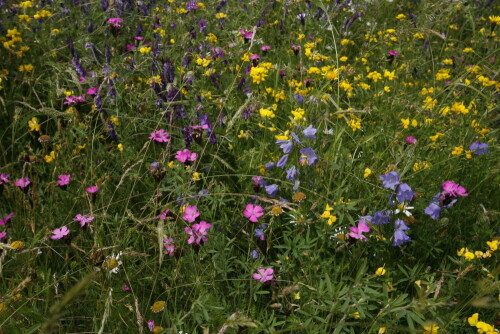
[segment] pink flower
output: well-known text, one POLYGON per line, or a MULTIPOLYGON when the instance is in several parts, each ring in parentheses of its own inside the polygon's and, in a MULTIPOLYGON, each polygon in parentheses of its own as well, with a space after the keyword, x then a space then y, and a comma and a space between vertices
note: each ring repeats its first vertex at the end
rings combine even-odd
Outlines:
POLYGON ((358 222, 358 226, 356 227, 350 227, 350 231, 349 236, 352 238, 360 240, 367 241, 367 237, 362 234, 364 232, 369 232, 370 230, 370 228, 366 223, 362 222, 358 222))
POLYGON ((87 188, 86 189, 87 193, 92 194, 97 193, 99 189, 98 186, 92 186, 87 188))
POLYGON ((111 18, 106 22, 109 24, 113 27, 118 29, 122 27, 121 24, 123 21, 123 19, 121 18, 111 18))
POLYGON ((154 141, 162 143, 163 142, 169 142, 170 140, 169 135, 164 129, 160 129, 151 133, 149 139, 153 140, 154 141))
POLYGON ((15 216, 15 215, 12 211, 10 214, 6 216, 1 219, 0 220, 0 226, 3 225, 5 225, 9 223, 10 219, 14 218, 15 216))
POLYGON ((73 221, 77 221, 79 222, 81 227, 83 227, 87 224, 93 221, 95 217, 91 216, 81 215, 83 214, 77 214, 73 220, 73 221))
POLYGON ((409 136, 405 138, 405 142, 410 145, 414 144, 416 143, 416 139, 412 136, 409 136))
POLYGON ((247 31, 243 29, 241 29, 240 32, 241 36, 242 34, 245 39, 252 39, 253 35, 253 32, 251 31, 247 31))
POLYGON ((191 236, 188 240, 188 244, 192 244, 193 242, 199 245, 201 241, 205 242, 209 239, 205 236, 209 233, 207 231, 211 226, 212 225, 203 221, 199 222, 201 223, 195 224, 191 227, 193 228, 185 227, 185 233, 186 233, 191 236))
POLYGON ((201 216, 200 215, 200 212, 198 211, 196 206, 186 206, 184 210, 183 217, 183 219, 191 223, 195 221, 197 217, 201 216))
POLYGON ((9 179, 10 175, 8 174, 1 173, 0 176, 0 185, 4 184, 5 183, 9 183, 10 181, 9 179))
POLYGON ((168 209, 167 208, 164 212, 159 215, 159 218, 163 220, 166 220, 168 216, 171 211, 168 209))
POLYGON ((136 49, 136 46, 131 44, 127 44, 126 46, 126 50, 128 51, 132 51, 136 49))
POLYGON ((123 283, 122 287, 122 291, 129 291, 130 289, 130 288, 127 284, 123 283))
POLYGON ((394 56, 392 57, 398 56, 399 52, 395 51, 389 51, 388 54, 390 56, 394 56))
POLYGON ((83 96, 68 96, 70 97, 65 97, 65 102, 63 104, 69 105, 72 104, 76 104, 81 103, 85 101, 85 97, 83 96))
POLYGON ((86 94, 89 95, 96 95, 97 93, 97 88, 95 87, 92 87, 88 88, 88 89, 86 94))
POLYGON ((467 192, 466 194, 466 189, 458 184, 451 181, 445 181, 442 186, 443 191, 447 194, 451 195, 454 197, 462 196, 463 197, 468 196, 467 192))
POLYGON ((15 186, 19 187, 23 189, 27 187, 31 183, 29 177, 24 177, 26 178, 17 179, 19 180, 15 181, 15 186))
POLYGON ((261 57, 257 54, 254 54, 249 57, 251 60, 256 60, 260 58, 261 57))
POLYGON ((264 52, 266 52, 271 49, 271 47, 267 45, 265 45, 261 47, 261 50, 264 52))
POLYGON ((175 251, 174 239, 172 238, 164 238, 163 241, 163 246, 165 247, 165 251, 164 254, 171 256, 173 256, 175 251))
POLYGON ((155 325, 155 321, 151 320, 149 321, 147 321, 147 325, 149 330, 152 332, 153 332, 155 325))
POLYGON ((252 222, 258 222, 258 218, 264 215, 263 209, 260 205, 247 204, 243 213, 245 217, 246 217, 252 222))
POLYGON ((197 155, 195 152, 191 152, 189 149, 185 149, 181 151, 177 151, 176 154, 175 158, 179 161, 183 163, 184 163, 187 161, 195 161, 197 157, 197 155))
POLYGON ((57 180, 58 185, 62 187, 65 186, 66 186, 70 183, 70 179, 71 175, 69 174, 61 174, 63 175, 58 175, 59 180, 57 180))
POLYGON ((66 226, 62 226, 61 228, 57 228, 53 230, 53 234, 50 238, 54 240, 57 240, 69 235, 70 231, 66 226))
POLYGON ((8 234, 5 232, 1 232, 0 235, 0 241, 8 234))
POLYGON ((257 269, 257 273, 253 274, 252 277, 262 283, 268 282, 274 278, 274 274, 273 276, 274 271, 273 268, 262 268, 262 267, 257 269))

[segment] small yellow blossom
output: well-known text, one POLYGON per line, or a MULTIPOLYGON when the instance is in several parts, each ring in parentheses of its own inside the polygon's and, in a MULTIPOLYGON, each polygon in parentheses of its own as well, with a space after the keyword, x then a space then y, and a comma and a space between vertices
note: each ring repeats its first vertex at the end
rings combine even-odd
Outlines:
POLYGON ((32 64, 29 64, 25 65, 20 65, 18 69, 21 72, 32 72, 34 70, 34 66, 32 64))
POLYGON ((218 19, 223 19, 227 18, 227 14, 221 12, 216 14, 215 13, 215 17, 218 19))
POLYGON ((53 162, 56 158, 56 153, 55 151, 51 151, 49 155, 45 155, 44 160, 48 163, 49 163, 53 162))
POLYGON ((39 132, 40 130, 40 124, 38 122, 38 118, 34 117, 29 121, 28 120, 28 125, 30 129, 30 131, 34 131, 39 132))
POLYGON ((261 108, 259 111, 261 117, 264 118, 275 118, 275 115, 273 111, 269 109, 261 108))
POLYGON ((440 327, 439 327, 435 325, 427 325, 429 326, 424 326, 424 330, 423 334, 438 334, 439 330, 440 327))
POLYGON ((386 271, 385 268, 381 267, 380 267, 375 271, 375 275, 377 276, 381 276, 385 275, 386 271))
POLYGON ((139 47, 139 52, 142 54, 147 54, 151 52, 151 47, 141 47, 140 49, 139 47))
POLYGON ((450 153, 453 155, 458 155, 462 154, 464 150, 464 146, 462 145, 460 146, 454 147, 453 151, 450 153))
POLYGON ((396 18, 398 20, 402 20, 406 19, 406 15, 401 13, 397 15, 396 18))
POLYGON ((372 173, 371 169, 369 168, 365 168, 363 176, 365 178, 369 177, 372 173))
POLYGON ((117 145, 118 150, 121 152, 125 149, 124 148, 123 143, 122 145, 121 143, 117 145))

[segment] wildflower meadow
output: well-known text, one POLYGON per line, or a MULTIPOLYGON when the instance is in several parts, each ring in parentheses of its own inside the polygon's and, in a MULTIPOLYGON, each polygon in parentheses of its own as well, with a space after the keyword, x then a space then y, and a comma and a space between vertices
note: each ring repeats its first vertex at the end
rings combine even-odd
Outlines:
POLYGON ((499 64, 500 2, 487 0, 59 0, 0 0, 0 334, 62 333, 218 334, 229 333, 451 333, 500 333, 500 187, 498 145, 500 81, 499 64))

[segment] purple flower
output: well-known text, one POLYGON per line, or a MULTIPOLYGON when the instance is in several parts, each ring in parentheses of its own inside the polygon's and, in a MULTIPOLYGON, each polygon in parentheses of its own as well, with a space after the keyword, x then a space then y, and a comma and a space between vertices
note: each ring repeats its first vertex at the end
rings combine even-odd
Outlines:
POLYGON ((150 135, 149 139, 161 143, 170 141, 169 134, 163 129, 158 129, 160 130, 153 131, 150 135))
POLYGON ((191 223, 195 221, 197 217, 201 216, 200 215, 200 213, 198 210, 196 206, 186 206, 184 210, 183 217, 183 219, 191 223))
POLYGON ((292 140, 277 140, 276 143, 282 149, 284 154, 287 154, 291 152, 293 148, 293 144, 292 140))
POLYGON ((151 320, 149 321, 147 321, 147 325, 149 330, 151 331, 149 332, 153 332, 153 331, 155 327, 155 321, 151 320))
POLYGON ((399 185, 398 190, 396 197, 399 202, 402 203, 405 201, 411 201, 416 193, 414 190, 413 192, 411 188, 408 184, 404 183, 399 185))
POLYGON ((5 225, 9 223, 10 219, 14 218, 15 216, 15 214, 11 212, 10 214, 6 216, 1 219, 0 220, 0 226, 3 225, 5 225))
POLYGON ((480 143, 479 141, 475 141, 470 145, 469 150, 474 151, 474 154, 479 156, 485 154, 485 153, 489 153, 488 144, 484 143, 480 143))
POLYGON ((305 138, 312 139, 316 139, 316 137, 315 135, 317 131, 312 125, 310 125, 305 129, 303 130, 303 134, 305 138))
POLYGON ((399 52, 395 51, 389 51, 388 54, 389 56, 393 56, 394 57, 398 56, 399 52))
POLYGON ((383 183, 383 187, 389 189, 395 190, 395 188, 400 182, 398 173, 393 171, 394 172, 390 172, 384 175, 379 175, 380 179, 383 183))
POLYGON ((301 141, 299 137, 293 132, 292 131, 291 135, 293 139, 294 139, 296 143, 301 144, 301 141))
POLYGON ((301 157, 300 158, 299 163, 302 165, 306 164, 310 166, 314 164, 317 160, 318 158, 314 150, 315 149, 308 147, 310 148, 304 148, 300 150, 301 157))
POLYGON ((0 185, 5 184, 3 183, 8 183, 10 182, 9 177, 10 179, 10 175, 9 174, 1 173, 0 176, 0 185))
POLYGON ((248 40, 252 39, 253 35, 253 32, 244 30, 245 29, 241 29, 240 32, 241 36, 242 34, 243 36, 246 40, 248 40))
POLYGON ((288 159, 288 155, 284 155, 284 156, 280 158, 280 159, 276 165, 278 167, 283 169, 284 168, 286 163, 288 159))
POLYGON ((292 167, 286 170, 286 179, 290 181, 295 181, 296 178, 298 174, 298 172, 295 166, 292 166, 292 167))
POLYGON ((188 240, 188 244, 197 243, 195 244, 200 245, 201 241, 205 242, 209 239, 205 236, 209 233, 207 231, 211 226, 212 225, 203 221, 199 222, 201 223, 195 224, 191 227, 193 228, 185 227, 184 229, 187 234, 191 236, 188 240))
POLYGON ((416 139, 412 136, 409 136, 405 138, 405 142, 410 145, 412 145, 416 143, 416 139))
POLYGON ((258 250, 253 250, 250 252, 250 256, 251 255, 253 259, 257 259, 259 257, 259 253, 258 250))
POLYGON ((92 194, 93 194, 97 193, 99 189, 98 186, 93 186, 86 188, 87 193, 92 194))
POLYGON ((73 221, 77 221, 79 222, 81 227, 83 227, 87 224, 93 221, 94 219, 94 217, 92 216, 88 216, 80 214, 77 214, 73 220, 73 221))
POLYGON ((53 230, 53 234, 50 238, 54 240, 57 240, 69 235, 70 231, 66 226, 62 226, 61 228, 57 228, 53 230))
POLYGON ((253 274, 252 277, 262 283, 265 283, 273 279, 273 272, 274 272, 272 268, 258 268, 257 271, 257 273, 253 274))
POLYGON ((267 186, 265 188, 266 193, 271 196, 276 196, 279 190, 278 185, 274 184, 267 186))
POLYGON ((262 224, 257 228, 255 229, 254 236, 259 239, 261 240, 265 240, 265 238, 264 231, 265 231, 267 227, 266 224, 262 224))
POLYGON ((26 178, 22 178, 15 181, 15 186, 20 187, 22 189, 24 189, 31 184, 29 177, 24 177, 26 178))
POLYGON ((390 217, 386 215, 381 211, 377 211, 374 215, 371 221, 373 224, 377 225, 381 225, 386 224, 390 222, 390 217))
POLYGON ((61 174, 63 175, 59 175, 58 178, 57 182, 59 186, 64 187, 62 186, 67 186, 70 182, 71 175, 69 174, 61 174))
POLYGON ((165 247, 165 251, 164 254, 171 256, 173 256, 175 251, 174 239, 172 238, 164 238, 163 241, 163 246, 165 247))
POLYGON ((370 227, 365 223, 361 221, 360 220, 357 227, 350 227, 350 231, 349 236, 352 238, 365 241, 369 240, 367 238, 367 237, 362 234, 362 233, 371 231, 370 230, 370 227))
POLYGON ((119 18, 111 18, 106 22, 109 24, 113 27, 119 29, 122 27, 121 24, 123 21, 123 19, 119 18))
POLYGON ((258 222, 258 218, 264 215, 263 209, 260 205, 247 204, 243 213, 243 215, 249 219, 249 221, 254 222, 258 222))
POLYGON ((271 162, 267 163, 264 165, 266 169, 270 170, 274 168, 276 164, 274 162, 271 162))
POLYGON ((84 96, 68 96, 70 97, 65 97, 65 102, 62 104, 68 105, 81 103, 85 101, 85 100, 84 96))
POLYGON ((428 207, 425 208, 424 212, 430 216, 433 220, 437 220, 439 217, 442 208, 434 202, 431 202, 428 207))
POLYGON ((410 230, 409 229, 403 220, 396 220, 394 224, 395 226, 393 246, 400 246, 405 243, 411 241, 411 239, 405 232, 406 230, 410 230))

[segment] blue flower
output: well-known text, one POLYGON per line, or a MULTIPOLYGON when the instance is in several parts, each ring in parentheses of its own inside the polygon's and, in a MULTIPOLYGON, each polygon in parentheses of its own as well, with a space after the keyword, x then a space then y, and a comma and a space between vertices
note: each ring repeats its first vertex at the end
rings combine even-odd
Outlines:
POLYGON ((386 215, 381 211, 377 211, 374 215, 373 220, 372 218, 371 222, 376 225, 381 225, 386 224, 390 222, 390 217, 386 215))
POLYGON ((250 256, 251 255, 253 259, 257 259, 259 256, 259 251, 257 250, 253 250, 250 252, 250 256))
POLYGON ((309 125, 307 128, 302 131, 303 134, 305 138, 312 139, 316 139, 316 137, 315 135, 317 131, 312 125, 309 125))
POLYGON ((401 203, 403 203, 405 201, 411 201, 416 192, 414 190, 413 192, 411 188, 408 184, 404 183, 402 184, 400 184, 398 188, 398 192, 396 196, 398 201, 401 203))
POLYGON ((479 156, 485 154, 485 153, 489 153, 488 144, 484 143, 480 143, 479 141, 475 141, 470 145, 469 150, 474 151, 474 154, 479 156))
POLYGON ((285 156, 281 157, 277 164, 277 168, 278 167, 283 169, 284 168, 286 163, 288 159, 288 155, 283 155, 285 156))
POLYGON ((278 192, 278 185, 274 184, 267 186, 265 188, 266 193, 271 196, 276 196, 278 192))
POLYGON ((394 237, 393 246, 400 246, 405 243, 411 241, 411 239, 405 232, 405 231, 410 229, 408 228, 403 220, 396 220, 394 224, 395 225, 395 229, 393 237, 394 237))
POLYGON ((265 164, 266 169, 270 170, 275 167, 275 163, 274 162, 270 162, 265 164))
POLYGON ((301 144, 300 138, 293 132, 292 131, 291 135, 294 140, 299 144, 301 144))
POLYGON ((291 152, 293 148, 293 144, 292 140, 277 140, 276 143, 282 149, 284 154, 287 154, 291 152))
POLYGON ((286 170, 287 175, 286 176, 287 180, 291 181, 295 181, 296 178, 298 174, 298 172, 295 166, 293 166, 286 170))
POLYGON ((384 175, 379 175, 380 179, 383 183, 383 187, 388 189, 395 190, 395 188, 400 182, 398 173, 393 171, 394 172, 390 172, 384 175))
POLYGON ((300 154, 302 155, 300 159, 300 163, 302 164, 306 163, 310 166, 314 164, 317 160, 318 158, 314 150, 315 149, 308 147, 310 148, 304 148, 300 150, 300 154))
POLYGON ((433 220, 437 220, 439 217, 440 213, 442 209, 440 206, 433 202, 431 202, 428 207, 426 207, 424 212, 430 216, 433 220))

